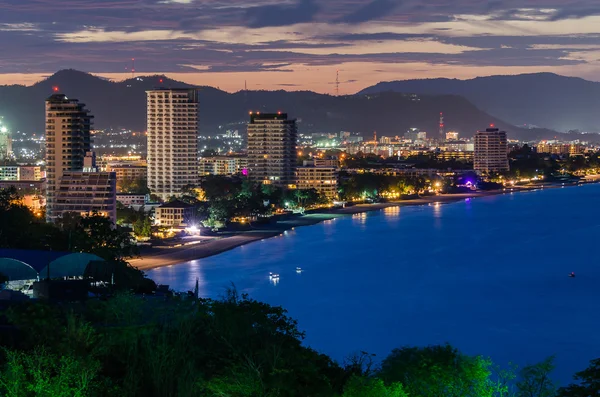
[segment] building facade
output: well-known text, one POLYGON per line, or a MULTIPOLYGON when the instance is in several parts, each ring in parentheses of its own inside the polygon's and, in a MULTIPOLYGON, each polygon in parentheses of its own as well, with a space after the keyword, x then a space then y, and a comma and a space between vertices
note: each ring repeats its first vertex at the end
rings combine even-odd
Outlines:
POLYGON ((38 181, 42 179, 42 174, 41 167, 37 166, 0 166, 0 180, 25 181, 38 181))
POLYGON ((54 94, 46 100, 46 155, 47 199, 46 216, 48 221, 55 219, 57 215, 55 211, 56 195, 62 177, 65 172, 83 171, 85 153, 91 150, 91 136, 90 129, 92 116, 82 103, 75 99, 69 99, 63 94, 54 94))
POLYGON ((131 194, 124 193, 120 194, 116 194, 116 201, 127 207, 136 206, 143 206, 146 201, 146 196, 142 194, 131 194))
POLYGON ((198 92, 193 89, 158 89, 147 91, 148 186, 152 193, 160 197, 164 200, 173 195, 181 195, 181 189, 187 185, 196 185, 198 180, 198 92))
POLYGON ((496 128, 488 128, 484 131, 478 131, 475 136, 474 166, 474 170, 483 173, 504 172, 509 170, 507 138, 506 132, 500 131, 496 128))
POLYGON ((443 151, 436 154, 436 157, 441 160, 447 161, 452 160, 457 160, 469 162, 473 162, 474 158, 474 151, 443 151))
POLYGON ((0 118, 0 161, 4 161, 12 158, 12 139, 9 132, 7 127, 2 124, 0 118))
POLYGON ((296 120, 289 120, 286 113, 273 113, 269 114, 251 113, 248 128, 248 175, 251 180, 265 184, 271 184, 282 187, 287 187, 295 183, 295 173, 297 152, 296 151, 297 129, 296 120))
POLYGON ((94 172, 72 171, 64 171, 58 188, 56 192, 53 210, 52 221, 61 217, 66 213, 75 213, 85 216, 93 213, 97 213, 108 218, 114 223, 116 222, 116 174, 109 172, 94 172))
POLYGON ((314 189, 323 194, 330 200, 336 199, 338 194, 338 176, 336 167, 318 166, 303 166, 296 168, 296 187, 303 190, 314 189))
POLYGON ((213 175, 227 175, 242 174, 248 167, 248 158, 244 156, 212 156, 210 157, 204 157, 199 159, 199 170, 200 176, 213 175))
POLYGON ((177 200, 172 202, 161 205, 155 209, 155 221, 158 226, 172 227, 174 228, 178 227, 183 228, 191 225, 195 212, 194 206, 177 200))

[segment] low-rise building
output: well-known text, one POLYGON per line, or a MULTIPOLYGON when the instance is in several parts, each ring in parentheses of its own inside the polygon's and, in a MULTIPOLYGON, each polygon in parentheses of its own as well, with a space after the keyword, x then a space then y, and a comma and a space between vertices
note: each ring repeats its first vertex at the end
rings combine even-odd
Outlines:
POLYGON ((116 220, 116 174, 109 172, 95 172, 69 171, 64 173, 61 179, 56 193, 56 197, 52 222, 66 213, 72 212, 80 214, 84 216, 94 213, 107 217, 114 223, 116 220))
POLYGON ((336 167, 318 166, 312 167, 306 166, 296 168, 296 187, 303 190, 314 189, 323 194, 330 200, 336 199, 337 197, 338 176, 336 167))
POLYGON ((31 194, 34 195, 46 195, 46 179, 35 181, 14 181, 8 180, 6 181, 0 180, 0 189, 8 188, 14 186, 21 195, 31 194))
POLYGON ((248 168, 248 158, 244 156, 212 156, 208 157, 203 157, 199 159, 199 172, 200 176, 213 175, 227 175, 242 174, 244 170, 248 168))
POLYGON ((436 157, 441 160, 447 161, 452 160, 460 160, 469 162, 473 162, 474 158, 474 151, 443 151, 436 154, 436 157))
POLYGON ((147 166, 141 165, 119 164, 107 164, 107 172, 113 172, 116 174, 117 182, 128 180, 147 180, 147 166))
POLYGON ((42 179, 42 174, 41 167, 37 166, 28 166, 17 165, 13 166, 0 166, 0 180, 23 181, 38 181, 42 179))
POLYGON ((146 201, 146 196, 142 194, 134 194, 120 193, 116 195, 116 201, 127 207, 138 206, 143 206, 146 201))
POLYGON ((155 212, 155 221, 158 226, 175 227, 183 228, 189 226, 192 221, 193 221, 196 209, 193 205, 177 200, 156 207, 155 212))

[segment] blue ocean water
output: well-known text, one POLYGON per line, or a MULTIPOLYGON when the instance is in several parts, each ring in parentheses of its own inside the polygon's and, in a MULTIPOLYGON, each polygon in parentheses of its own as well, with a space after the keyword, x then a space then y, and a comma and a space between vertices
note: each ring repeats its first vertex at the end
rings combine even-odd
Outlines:
POLYGON ((425 345, 449 342, 466 353, 490 356, 498 365, 535 363, 550 355, 556 355, 555 379, 562 384, 569 382, 573 373, 587 367, 589 360, 600 357, 600 267, 597 261, 600 231, 600 185, 590 185, 510 194, 467 200, 451 204, 386 209, 378 212, 353 215, 287 232, 282 236, 250 244, 216 256, 147 272, 150 277, 177 290, 192 290, 198 277, 202 297, 219 297, 231 283, 253 298, 286 308, 306 333, 306 344, 341 361, 353 352, 366 351, 383 358, 394 348, 406 345, 425 345), (280 273, 277 285, 268 279, 269 272, 280 273), (568 278, 570 272, 576 272, 576 278, 568 278), (296 266, 304 270, 298 275, 296 266))

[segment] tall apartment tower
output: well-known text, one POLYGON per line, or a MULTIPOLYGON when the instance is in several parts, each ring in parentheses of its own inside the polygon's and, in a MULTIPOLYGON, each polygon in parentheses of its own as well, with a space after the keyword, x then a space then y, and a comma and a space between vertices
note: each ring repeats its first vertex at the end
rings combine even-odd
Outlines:
POLYGON ((83 171, 85 154, 91 150, 91 136, 90 129, 92 116, 82 103, 75 99, 69 99, 63 94, 56 93, 46 100, 46 153, 47 199, 46 216, 48 221, 53 221, 56 217, 55 211, 56 195, 62 177, 65 172, 78 171, 83 171))
POLYGON ((0 117, 0 161, 5 161, 10 159, 12 155, 12 141, 9 130, 3 123, 3 119, 4 118, 0 117))
POLYGON ((296 120, 289 120, 286 113, 273 113, 269 114, 251 113, 248 128, 248 176, 252 181, 284 187, 295 184, 297 127, 296 120))
POLYGON ((148 186, 151 192, 164 200, 173 195, 180 195, 183 187, 187 185, 197 185, 199 176, 198 168, 198 92, 193 89, 156 89, 147 92, 147 122, 148 154, 148 186))
POLYGON ((507 144, 507 133, 496 128, 489 128, 484 131, 478 131, 475 136, 474 155, 474 170, 482 173, 503 172, 509 170, 509 166, 507 144))

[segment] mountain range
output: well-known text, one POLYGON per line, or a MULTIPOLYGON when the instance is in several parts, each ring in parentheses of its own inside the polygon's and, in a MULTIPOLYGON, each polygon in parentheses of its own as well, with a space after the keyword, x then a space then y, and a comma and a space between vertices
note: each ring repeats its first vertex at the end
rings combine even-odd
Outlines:
POLYGON ((572 77, 567 77, 549 73, 537 73, 506 76, 481 77, 469 80, 445 79, 432 79, 383 82, 363 90, 358 94, 370 94, 382 92, 408 92, 426 95, 458 95, 464 97, 483 111, 514 125, 536 125, 560 131, 578 130, 593 132, 600 132, 600 83, 572 77))
MULTIPOLYGON (((443 82, 461 83, 450 80, 441 80, 439 92, 434 92, 435 80, 421 80, 424 88, 419 88, 418 81, 382 83, 358 94, 338 97, 305 91, 288 92, 284 91, 244 91, 229 93, 210 87, 196 87, 199 91, 199 118, 201 134, 209 134, 228 129, 244 129, 243 125, 248 119, 248 111, 283 111, 298 119, 300 133, 352 131, 370 138, 375 130, 379 136, 402 135, 408 128, 417 127, 437 137, 439 113, 444 112, 446 129, 459 131, 462 136, 472 136, 474 132, 491 124, 507 131, 512 139, 538 139, 555 137, 557 132, 542 128, 530 129, 520 128, 504 121, 502 115, 511 121, 517 119, 503 110, 510 106, 487 106, 477 95, 470 103, 468 92, 446 93, 441 91, 452 91, 443 82), (400 85, 406 83, 408 89, 398 92, 400 85)), ((159 87, 172 88, 190 88, 194 86, 162 76, 145 76, 116 82, 75 70, 63 70, 31 86, 0 86, 0 114, 13 131, 34 132, 44 132, 44 100, 53 93, 53 87, 58 87, 59 91, 84 103, 95 117, 94 126, 98 129, 111 128, 125 128, 141 131, 146 127, 146 100, 145 91, 159 87)), ((505 97, 504 92, 497 93, 489 87, 489 96, 505 97)), ((547 101, 536 94, 530 100, 547 101)), ((484 86, 494 78, 480 80, 484 86)), ((536 109, 540 107, 536 102, 529 105, 536 109)), ((522 103, 524 98, 515 98, 515 102, 522 103)))

